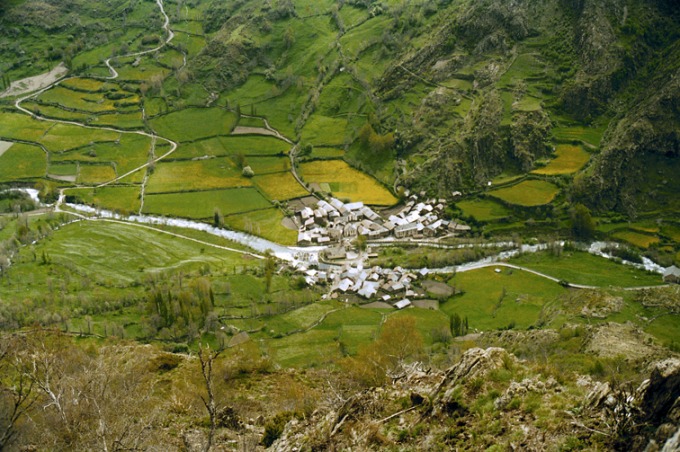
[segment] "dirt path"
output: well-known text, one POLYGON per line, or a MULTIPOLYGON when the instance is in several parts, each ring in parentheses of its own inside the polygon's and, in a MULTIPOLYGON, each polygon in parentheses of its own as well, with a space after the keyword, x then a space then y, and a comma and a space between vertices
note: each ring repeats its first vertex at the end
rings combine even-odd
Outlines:
POLYGON ((11 83, 10 87, 0 94, 0 98, 4 97, 21 95, 50 86, 63 77, 68 73, 68 69, 62 62, 49 72, 20 80, 11 83))

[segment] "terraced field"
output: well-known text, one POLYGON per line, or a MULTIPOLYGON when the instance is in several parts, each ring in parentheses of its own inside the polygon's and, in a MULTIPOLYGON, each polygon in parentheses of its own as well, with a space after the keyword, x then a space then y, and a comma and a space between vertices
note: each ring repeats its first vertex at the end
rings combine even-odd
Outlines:
POLYGON ((489 195, 508 203, 520 206, 531 207, 545 205, 549 203, 556 197, 559 192, 559 188, 549 182, 538 180, 527 180, 511 187, 490 191, 489 195))

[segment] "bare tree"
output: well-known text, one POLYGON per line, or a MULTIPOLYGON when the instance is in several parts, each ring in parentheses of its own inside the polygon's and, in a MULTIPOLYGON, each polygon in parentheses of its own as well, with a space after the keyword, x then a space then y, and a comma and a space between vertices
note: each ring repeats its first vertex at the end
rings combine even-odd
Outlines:
POLYGON ((23 368, 23 361, 20 355, 16 353, 19 348, 17 342, 21 338, 15 337, 2 337, 0 348, 0 373, 3 377, 0 381, 0 450, 4 450, 14 439, 17 433, 17 426, 22 417, 28 414, 37 399, 37 395, 34 389, 33 381, 28 377, 23 368))
POLYGON ((218 409, 215 399, 213 381, 213 366, 216 359, 222 353, 222 349, 214 351, 210 349, 209 345, 204 346, 200 345, 198 356, 200 361, 201 371, 205 386, 207 395, 205 396, 201 395, 201 399, 208 412, 210 420, 210 430, 208 436, 208 440, 203 451, 207 452, 211 449, 217 425, 217 419, 218 409))

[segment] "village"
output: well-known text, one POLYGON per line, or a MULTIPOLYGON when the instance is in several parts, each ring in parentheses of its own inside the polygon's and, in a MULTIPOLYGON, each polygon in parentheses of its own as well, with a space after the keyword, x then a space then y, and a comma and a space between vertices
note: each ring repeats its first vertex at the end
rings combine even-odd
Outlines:
POLYGON ((382 215, 360 202, 345 203, 335 198, 327 200, 310 198, 296 209, 293 219, 298 227, 298 246, 326 245, 321 254, 319 268, 308 268, 302 265, 298 270, 304 273, 306 283, 311 286, 326 285, 329 289, 327 297, 348 302, 379 303, 384 307, 393 307, 400 309, 413 305, 424 304, 431 307, 435 300, 426 300, 429 292, 420 287, 417 280, 427 275, 427 269, 416 271, 400 268, 388 269, 377 267, 364 268, 365 258, 375 257, 368 247, 371 242, 396 242, 406 239, 420 239, 437 240, 442 238, 462 236, 469 233, 471 228, 463 223, 442 218, 446 207, 446 199, 428 199, 422 203, 416 195, 411 195, 404 206, 387 211, 382 215))

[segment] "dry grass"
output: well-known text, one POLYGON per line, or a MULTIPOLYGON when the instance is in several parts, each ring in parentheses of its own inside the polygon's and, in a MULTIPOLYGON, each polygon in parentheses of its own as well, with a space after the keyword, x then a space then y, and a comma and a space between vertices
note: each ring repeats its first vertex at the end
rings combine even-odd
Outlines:
POLYGON ((580 170, 589 161, 590 156, 581 146, 567 145, 558 145, 556 148, 556 158, 549 162, 545 167, 534 170, 531 173, 543 175, 555 175, 572 174, 580 170))
POLYGON ((334 196, 341 199, 348 199, 352 201, 361 201, 370 205, 393 205, 398 201, 389 191, 373 178, 351 167, 345 162, 341 160, 327 160, 323 161, 315 161, 302 164, 300 169, 303 179, 308 183, 329 183, 334 196))
POLYGON ((270 199, 277 200, 286 200, 307 195, 308 193, 306 189, 300 185, 290 172, 282 172, 278 173, 273 173, 255 177, 254 182, 270 199))

